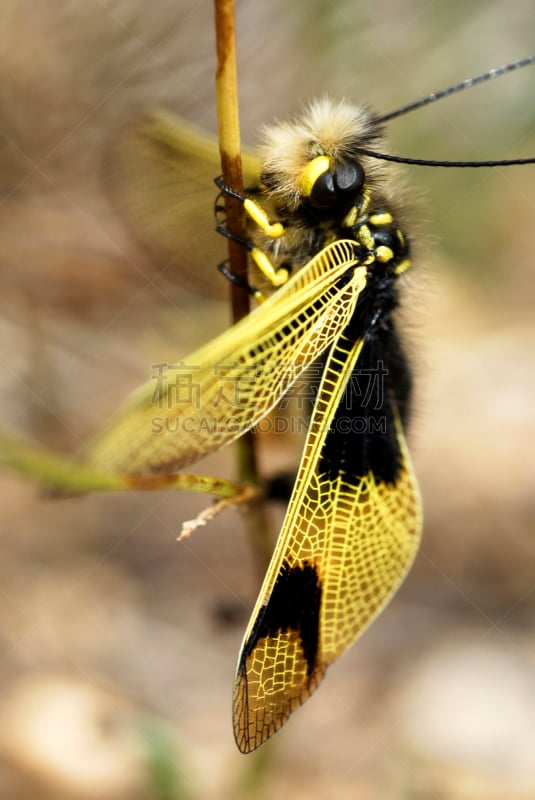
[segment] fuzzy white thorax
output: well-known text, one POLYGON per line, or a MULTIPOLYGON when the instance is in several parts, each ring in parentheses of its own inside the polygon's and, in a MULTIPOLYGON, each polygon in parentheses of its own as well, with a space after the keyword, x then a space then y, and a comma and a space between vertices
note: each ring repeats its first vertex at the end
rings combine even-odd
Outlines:
POLYGON ((344 101, 335 101, 325 97, 312 102, 301 115, 290 121, 264 127, 260 150, 263 175, 268 176, 270 192, 275 202, 295 209, 301 202, 299 188, 301 175, 308 162, 319 155, 328 155, 334 163, 344 159, 357 157, 362 164, 368 178, 376 182, 384 167, 374 159, 358 156, 355 150, 359 147, 377 147, 381 140, 381 131, 374 121, 371 113, 366 107, 353 105, 344 101))

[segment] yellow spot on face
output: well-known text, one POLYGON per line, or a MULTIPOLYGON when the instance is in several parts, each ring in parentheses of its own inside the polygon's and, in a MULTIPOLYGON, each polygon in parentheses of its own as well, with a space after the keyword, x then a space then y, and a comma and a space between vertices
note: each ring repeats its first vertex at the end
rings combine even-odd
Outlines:
POLYGON ((403 248, 404 246, 405 248, 405 238, 401 230, 398 228, 396 231, 397 236, 403 248))
POLYGON ((393 223, 393 218, 391 214, 387 212, 382 213, 374 214, 369 217, 370 224, 381 226, 382 225, 387 225, 393 223))
POLYGON ((391 248, 381 245, 376 248, 376 257, 379 262, 384 263, 388 262, 393 258, 394 254, 391 248))
POLYGON ((302 173, 299 185, 299 190, 304 197, 310 197, 311 193, 318 178, 330 169, 331 161, 328 156, 323 155, 315 158, 307 164, 302 173))

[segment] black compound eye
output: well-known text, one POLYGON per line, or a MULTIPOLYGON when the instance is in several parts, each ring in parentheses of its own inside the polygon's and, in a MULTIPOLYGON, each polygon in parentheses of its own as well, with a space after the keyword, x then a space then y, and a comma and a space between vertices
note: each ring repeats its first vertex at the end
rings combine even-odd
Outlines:
POLYGON ((364 171, 358 162, 341 162, 336 168, 334 175, 334 181, 336 189, 339 194, 356 196, 360 191, 364 182, 364 171))
POLYGON ((333 206, 336 202, 337 198, 333 175, 329 170, 320 175, 314 183, 309 199, 310 204, 315 208, 328 208, 333 206))
POLYGON ((314 183, 309 198, 310 205, 317 209, 333 209, 344 206, 349 201, 354 201, 361 192, 365 177, 363 169, 357 162, 344 161, 338 163, 334 170, 327 170, 318 177, 314 183))

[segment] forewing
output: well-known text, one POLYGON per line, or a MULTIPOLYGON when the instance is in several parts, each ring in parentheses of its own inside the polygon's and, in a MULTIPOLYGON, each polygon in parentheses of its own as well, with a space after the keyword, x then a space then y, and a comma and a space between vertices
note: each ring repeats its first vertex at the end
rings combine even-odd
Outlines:
MULTIPOLYGON (((118 130, 108 144, 103 167, 104 182, 114 206, 135 240, 141 246, 161 275, 207 294, 224 297, 228 296, 228 286, 215 270, 215 264, 224 257, 225 248, 221 239, 215 232, 214 201, 218 191, 212 182, 221 170, 217 141, 201 130, 190 125, 177 116, 161 109, 150 109, 118 130)), ((243 158, 246 184, 258 185, 260 171, 259 160, 245 154, 243 158)))
POLYGON ((88 462, 112 472, 135 474, 176 471, 235 439, 262 419, 306 368, 325 351, 351 318, 359 296, 366 283, 366 266, 359 266, 355 242, 340 240, 326 248, 299 271, 286 285, 243 320, 179 363, 167 366, 158 379, 140 388, 131 398, 125 410, 111 426, 89 449, 88 462))
POLYGON ((404 578, 417 551, 421 525, 419 495, 391 390, 387 385, 379 408, 369 408, 362 400, 350 403, 352 377, 361 352, 371 345, 360 340, 355 344, 342 337, 333 345, 324 372, 298 476, 277 546, 246 632, 237 669, 234 696, 234 732, 239 749, 246 753, 256 748, 285 723, 292 711, 309 697, 323 677, 326 667, 350 646, 353 641, 382 610, 404 578))

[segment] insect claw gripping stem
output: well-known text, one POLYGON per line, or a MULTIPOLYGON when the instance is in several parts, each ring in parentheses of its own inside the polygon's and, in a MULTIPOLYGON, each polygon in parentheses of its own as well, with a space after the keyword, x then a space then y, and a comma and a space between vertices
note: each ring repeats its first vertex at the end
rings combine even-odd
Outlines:
MULTIPOLYGON (((261 291, 244 280, 235 275, 228 266, 228 262, 224 261, 218 265, 218 269, 223 276, 232 284, 237 287, 246 291, 260 304, 265 298, 261 291)), ((246 248, 250 253, 253 249, 253 245, 249 240, 236 236, 229 231, 222 223, 218 223, 216 227, 216 232, 246 248)))
MULTIPOLYGON (((223 220, 225 211, 224 206, 218 202, 224 193, 222 190, 216 199, 214 206, 214 214, 216 221, 216 232, 228 239, 235 242, 245 248, 250 252, 253 248, 252 243, 247 239, 231 233, 225 225, 223 220)), ((261 294, 257 289, 244 280, 235 275, 230 269, 227 260, 218 265, 218 269, 223 276, 233 285, 248 292, 252 296, 258 299, 261 294)), ((218 186, 222 183, 222 179, 218 177, 215 181, 218 186)), ((241 201, 241 196, 231 190, 233 195, 236 195, 241 201)))
MULTIPOLYGON (((285 268, 275 268, 267 254, 261 248, 254 246, 251 241, 232 234, 220 220, 219 214, 224 213, 224 209, 218 202, 220 196, 226 194, 241 202, 249 218, 259 227, 263 234, 269 238, 278 238, 286 232, 284 226, 278 222, 271 224, 264 210, 254 201, 229 187, 223 180, 220 175, 214 181, 220 192, 215 204, 216 231, 227 238, 243 246, 249 251, 254 262, 260 271, 270 282, 276 288, 287 282, 290 272, 285 268)), ((260 292, 253 290, 254 297, 261 302, 264 298, 260 292)))
POLYGON ((228 262, 224 261, 218 265, 218 269, 225 278, 232 284, 248 292, 253 297, 258 300, 258 299, 261 294, 259 290, 252 286, 246 281, 243 280, 233 273, 228 266, 228 262))
POLYGON ((253 249, 253 244, 247 239, 236 235, 231 233, 222 222, 216 225, 216 232, 228 239, 235 242, 246 248, 250 253, 253 249))
POLYGON ((214 179, 214 182, 220 190, 221 194, 225 194, 234 198, 242 202, 243 203, 247 197, 233 189, 227 184, 223 180, 222 176, 219 176, 214 179))
POLYGON ((222 194, 226 194, 242 202, 245 211, 252 220, 261 230, 265 235, 271 238, 280 238, 285 232, 285 227, 279 222, 271 224, 265 212, 256 202, 244 195, 235 191, 224 182, 221 176, 214 180, 222 194))

